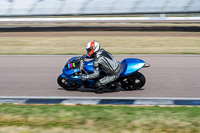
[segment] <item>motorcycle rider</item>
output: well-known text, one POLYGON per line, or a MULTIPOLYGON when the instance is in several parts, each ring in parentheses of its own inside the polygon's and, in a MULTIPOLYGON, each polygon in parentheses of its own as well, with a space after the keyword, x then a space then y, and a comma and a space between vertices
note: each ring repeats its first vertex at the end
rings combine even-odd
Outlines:
POLYGON ((84 81, 88 79, 94 79, 98 78, 100 74, 99 70, 100 70, 107 76, 105 76, 97 81, 95 85, 97 87, 97 91, 98 93, 102 93, 104 90, 103 91, 103 86, 114 81, 120 76, 121 70, 121 63, 116 60, 110 53, 106 51, 102 48, 100 50, 100 44, 96 41, 90 41, 86 46, 87 53, 87 57, 85 58, 93 58, 94 60, 94 72, 91 74, 86 74, 88 75, 83 74, 82 76, 82 80, 84 81))

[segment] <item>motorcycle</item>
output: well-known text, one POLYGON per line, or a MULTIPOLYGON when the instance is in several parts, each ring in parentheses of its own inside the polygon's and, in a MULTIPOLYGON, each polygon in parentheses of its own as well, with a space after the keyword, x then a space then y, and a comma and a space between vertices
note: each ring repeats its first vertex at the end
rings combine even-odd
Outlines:
MULTIPOLYGON (((72 57, 65 65, 63 69, 63 73, 62 74, 58 76, 57 81, 58 85, 66 90, 75 90, 83 86, 86 88, 91 88, 96 89, 95 84, 98 80, 104 76, 105 76, 100 69, 100 74, 99 78, 92 80, 81 81, 81 75, 84 74, 89 74, 93 73, 94 69, 93 64, 93 59, 87 61, 80 57, 72 57)), ((120 87, 126 90, 136 90, 140 89, 145 85, 146 79, 144 75, 138 71, 142 68, 150 67, 150 64, 146 63, 143 60, 135 58, 126 58, 121 62, 122 66, 122 71, 118 79, 104 86, 104 87, 114 91, 115 90, 120 87)))

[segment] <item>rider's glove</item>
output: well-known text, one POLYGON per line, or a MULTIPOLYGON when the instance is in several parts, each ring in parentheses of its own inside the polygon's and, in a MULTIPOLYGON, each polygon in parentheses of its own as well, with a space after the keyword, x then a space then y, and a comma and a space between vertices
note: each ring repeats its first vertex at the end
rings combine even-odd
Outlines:
POLYGON ((87 76, 84 74, 81 75, 81 80, 83 81, 87 80, 87 76))
POLYGON ((80 58, 82 58, 82 60, 84 60, 89 56, 86 55, 84 55, 80 58))
POLYGON ((80 70, 83 70, 84 64, 82 60, 80 63, 80 70))

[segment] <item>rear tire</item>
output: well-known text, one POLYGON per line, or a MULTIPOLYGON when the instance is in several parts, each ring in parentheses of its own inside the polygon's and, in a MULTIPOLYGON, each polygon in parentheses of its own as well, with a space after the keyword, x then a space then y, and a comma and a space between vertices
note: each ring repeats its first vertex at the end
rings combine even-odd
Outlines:
POLYGON ((81 87, 82 86, 74 82, 71 82, 70 86, 69 84, 68 86, 67 78, 63 78, 60 74, 60 76, 58 76, 57 81, 58 85, 66 90, 75 90, 81 87))
POLYGON ((126 90, 136 90, 140 89, 144 86, 146 82, 146 78, 145 77, 142 73, 138 72, 135 72, 137 73, 133 73, 135 74, 127 78, 125 78, 122 82, 122 88, 126 90))
POLYGON ((145 77, 142 73, 138 72, 135 74, 136 82, 135 80, 136 84, 136 89, 140 89, 144 86, 146 82, 146 78, 145 77), (138 81, 137 82, 137 80, 138 80, 138 81))

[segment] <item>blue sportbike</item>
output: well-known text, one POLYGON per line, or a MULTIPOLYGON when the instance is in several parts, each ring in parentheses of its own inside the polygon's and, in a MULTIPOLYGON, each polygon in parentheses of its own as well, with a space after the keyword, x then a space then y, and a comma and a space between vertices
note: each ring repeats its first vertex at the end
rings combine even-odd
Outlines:
MULTIPOLYGON (((80 57, 72 57, 66 64, 63 69, 63 73, 62 74, 58 76, 57 81, 60 87, 64 88, 66 90, 75 90, 83 86, 86 88, 91 88, 96 89, 95 84, 98 80, 104 76, 105 76, 103 72, 102 74, 100 69, 100 77, 96 79, 83 81, 81 79, 81 75, 84 74, 89 74, 93 73, 94 69, 93 64, 93 60, 91 60, 87 61, 80 57)), ((128 58, 126 59, 125 59, 121 62, 122 66, 122 71, 120 76, 117 80, 106 85, 104 87, 111 90, 115 90, 119 87, 120 87, 126 90, 136 90, 142 88, 145 84, 146 80, 144 75, 142 73, 138 72, 141 68, 148 67, 151 65, 146 63, 143 60, 135 58, 128 58)))

